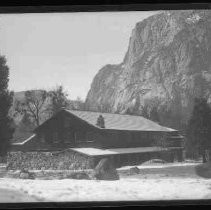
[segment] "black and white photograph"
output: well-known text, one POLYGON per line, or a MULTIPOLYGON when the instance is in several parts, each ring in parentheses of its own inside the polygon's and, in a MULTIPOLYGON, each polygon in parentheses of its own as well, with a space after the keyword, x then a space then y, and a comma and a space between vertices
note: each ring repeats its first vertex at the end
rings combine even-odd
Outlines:
POLYGON ((54 202, 137 201, 202 200, 211 199, 211 9, 189 9, 185 10, 167 10, 72 12, 0 13, 0 203, 54 202))

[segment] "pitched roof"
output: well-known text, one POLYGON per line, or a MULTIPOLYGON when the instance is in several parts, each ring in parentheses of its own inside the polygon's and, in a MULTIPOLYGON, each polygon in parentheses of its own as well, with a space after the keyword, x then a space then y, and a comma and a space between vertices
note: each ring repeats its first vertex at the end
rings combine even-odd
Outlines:
POLYGON ((159 124, 145 118, 141 116, 126 115, 120 114, 107 113, 95 112, 86 111, 70 110, 65 109, 65 111, 81 119, 91 125, 96 127, 100 129, 124 130, 137 131, 162 131, 167 132, 176 131, 176 130, 166 127, 159 125, 159 124), (101 115, 102 115, 104 119, 105 124, 105 128, 101 128, 97 126, 96 125, 97 120, 100 114, 101 115))
POLYGON ((11 144, 13 145, 22 145, 34 138, 36 135, 37 134, 34 134, 32 135, 28 138, 23 141, 19 142, 15 142, 11 144))

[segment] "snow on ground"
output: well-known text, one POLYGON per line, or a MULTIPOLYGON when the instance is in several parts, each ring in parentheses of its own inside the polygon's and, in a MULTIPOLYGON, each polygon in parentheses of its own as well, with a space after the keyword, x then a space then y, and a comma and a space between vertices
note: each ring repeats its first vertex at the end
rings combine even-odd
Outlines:
POLYGON ((16 190, 41 199, 45 201, 59 202, 60 201, 116 201, 123 200, 121 201, 134 200, 162 200, 185 199, 211 199, 211 179, 204 179, 196 175, 194 171, 195 164, 177 164, 173 164, 169 167, 155 168, 150 168, 142 169, 141 173, 131 176, 126 176, 120 175, 120 180, 114 181, 81 180, 66 179, 60 180, 27 180, 7 178, 0 178, 0 187, 10 190, 16 190))
POLYGON ((116 181, 107 181, 85 180, 73 180, 69 179, 59 180, 30 180, 8 179, 0 179, 1 187, 9 189, 18 190, 28 194, 29 195, 45 199, 45 201, 56 201, 54 202, 63 201, 107 201, 130 200, 161 200, 184 199, 196 199, 211 198, 211 180, 200 179, 192 179, 194 178, 186 179, 180 178, 174 179, 170 178, 148 179, 127 178, 116 181))
POLYGON ((172 163, 157 163, 156 165, 156 163, 145 165, 146 164, 139 165, 129 166, 125 166, 117 169, 120 171, 123 170, 127 170, 133 167, 138 167, 139 169, 150 168, 163 168, 174 167, 183 166, 181 167, 190 166, 195 166, 201 163, 195 162, 191 163, 187 162, 183 163, 185 162, 176 162, 172 163))
POLYGON ((37 199, 34 197, 32 197, 22 192, 17 191, 13 190, 9 190, 4 188, 0 188, 0 203, 9 203, 13 202, 11 203, 24 202, 31 202, 42 201, 38 199, 37 199))

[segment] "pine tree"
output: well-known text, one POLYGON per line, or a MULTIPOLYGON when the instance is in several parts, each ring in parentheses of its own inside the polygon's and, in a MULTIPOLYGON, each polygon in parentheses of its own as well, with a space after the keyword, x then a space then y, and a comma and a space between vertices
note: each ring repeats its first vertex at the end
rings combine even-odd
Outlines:
POLYGON ((59 111, 63 108, 69 108, 71 105, 67 98, 68 94, 64 92, 63 87, 64 86, 59 86, 57 87, 53 90, 49 92, 49 94, 51 101, 49 108, 50 111, 52 115, 53 115, 59 111))
POLYGON ((201 154, 203 158, 203 162, 206 162, 206 154, 205 152, 207 148, 211 146, 211 108, 208 104, 206 99, 202 98, 196 98, 194 102, 194 106, 192 114, 188 123, 187 130, 187 139, 189 147, 194 147, 201 154))
POLYGON ((156 107, 153 107, 150 111, 149 115, 149 119, 155 122, 159 123, 160 121, 159 114, 156 107))
POLYGON ((8 89, 9 75, 9 69, 6 63, 6 59, 4 56, 0 56, 0 156, 5 156, 8 150, 10 145, 10 141, 12 137, 14 130, 14 129, 12 126, 12 120, 8 115, 9 110, 12 104, 13 96, 13 92, 10 92, 8 89))

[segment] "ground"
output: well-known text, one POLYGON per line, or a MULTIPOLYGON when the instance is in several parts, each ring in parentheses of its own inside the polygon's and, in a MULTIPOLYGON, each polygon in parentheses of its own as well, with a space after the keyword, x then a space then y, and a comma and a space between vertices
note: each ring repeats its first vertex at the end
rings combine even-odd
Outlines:
MULTIPOLYGON (((199 163, 176 163, 174 164, 168 164, 149 166, 139 166, 140 170, 140 174, 132 175, 127 174, 130 167, 126 167, 118 169, 120 174, 120 180, 116 181, 79 180, 68 179, 56 180, 27 180, 7 178, 1 178, 0 183, 1 189, 0 193, 3 191, 9 193, 13 190, 20 193, 19 196, 20 201, 12 199, 7 202, 21 202, 24 198, 27 202, 31 199, 33 201, 48 201, 52 202, 67 201, 116 201, 123 200, 121 201, 130 200, 163 200, 186 199, 211 199, 211 179, 205 179, 196 175, 195 170, 195 166, 199 163)), ((5 202, 6 197, 0 200, 1 202, 5 202)))
POLYGON ((0 188, 0 203, 9 203, 13 202, 11 203, 27 202, 36 202, 40 200, 36 198, 28 195, 25 193, 19 191, 13 190, 9 190, 5 188, 0 188))

